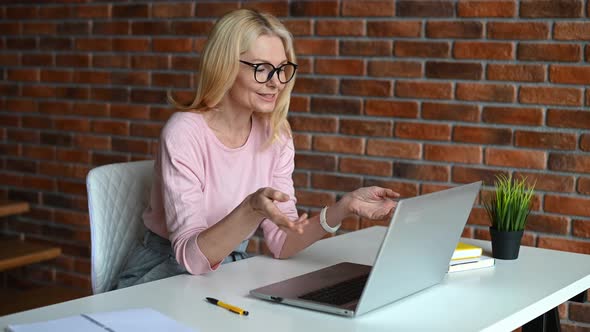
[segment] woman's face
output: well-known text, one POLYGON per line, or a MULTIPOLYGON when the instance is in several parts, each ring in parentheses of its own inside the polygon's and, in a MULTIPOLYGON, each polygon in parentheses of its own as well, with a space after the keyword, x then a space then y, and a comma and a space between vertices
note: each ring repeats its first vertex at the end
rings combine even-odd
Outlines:
MULTIPOLYGON (((285 84, 279 82, 276 72, 268 82, 264 83, 260 83, 255 80, 254 68, 244 63, 239 63, 240 69, 236 80, 226 96, 232 107, 242 108, 256 112, 261 112, 268 113, 273 111, 275 107, 278 95, 283 89, 285 84)), ((283 44, 280 38, 275 36, 260 35, 252 44, 249 50, 241 55, 240 60, 254 64, 266 62, 278 67, 288 61, 285 52, 283 44)))

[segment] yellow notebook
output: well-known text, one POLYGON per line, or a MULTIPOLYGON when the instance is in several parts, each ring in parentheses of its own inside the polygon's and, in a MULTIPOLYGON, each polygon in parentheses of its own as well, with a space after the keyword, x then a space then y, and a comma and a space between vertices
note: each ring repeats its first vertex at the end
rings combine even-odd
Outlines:
POLYGON ((459 242, 452 256, 451 260, 470 258, 480 257, 482 254, 482 248, 469 244, 461 242, 459 242))

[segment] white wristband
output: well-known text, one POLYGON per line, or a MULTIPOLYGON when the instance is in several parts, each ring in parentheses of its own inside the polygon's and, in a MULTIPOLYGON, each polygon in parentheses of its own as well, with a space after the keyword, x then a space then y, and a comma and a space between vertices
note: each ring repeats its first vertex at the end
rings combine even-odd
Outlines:
POLYGON ((326 212, 328 208, 326 205, 321 211, 320 214, 320 224, 325 231, 329 233, 334 233, 340 228, 341 224, 341 223, 334 227, 329 226, 327 223, 326 218, 326 212))

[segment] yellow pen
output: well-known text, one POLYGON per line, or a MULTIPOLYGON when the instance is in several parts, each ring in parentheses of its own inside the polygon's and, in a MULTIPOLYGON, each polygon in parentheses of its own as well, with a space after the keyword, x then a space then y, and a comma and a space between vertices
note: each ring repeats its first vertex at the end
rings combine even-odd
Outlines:
POLYGON ((246 316, 249 314, 248 311, 242 309, 238 307, 225 303, 214 298, 209 297, 205 297, 208 302, 226 309, 232 312, 237 314, 246 316))

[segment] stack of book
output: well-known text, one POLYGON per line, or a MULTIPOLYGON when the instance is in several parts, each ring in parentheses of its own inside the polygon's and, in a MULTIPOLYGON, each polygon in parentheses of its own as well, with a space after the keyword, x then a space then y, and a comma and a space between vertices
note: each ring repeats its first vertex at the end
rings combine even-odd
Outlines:
POLYGON ((491 267, 495 265, 495 259, 491 257, 484 255, 482 248, 470 244, 459 242, 454 252, 449 265, 449 273, 470 270, 491 267))

